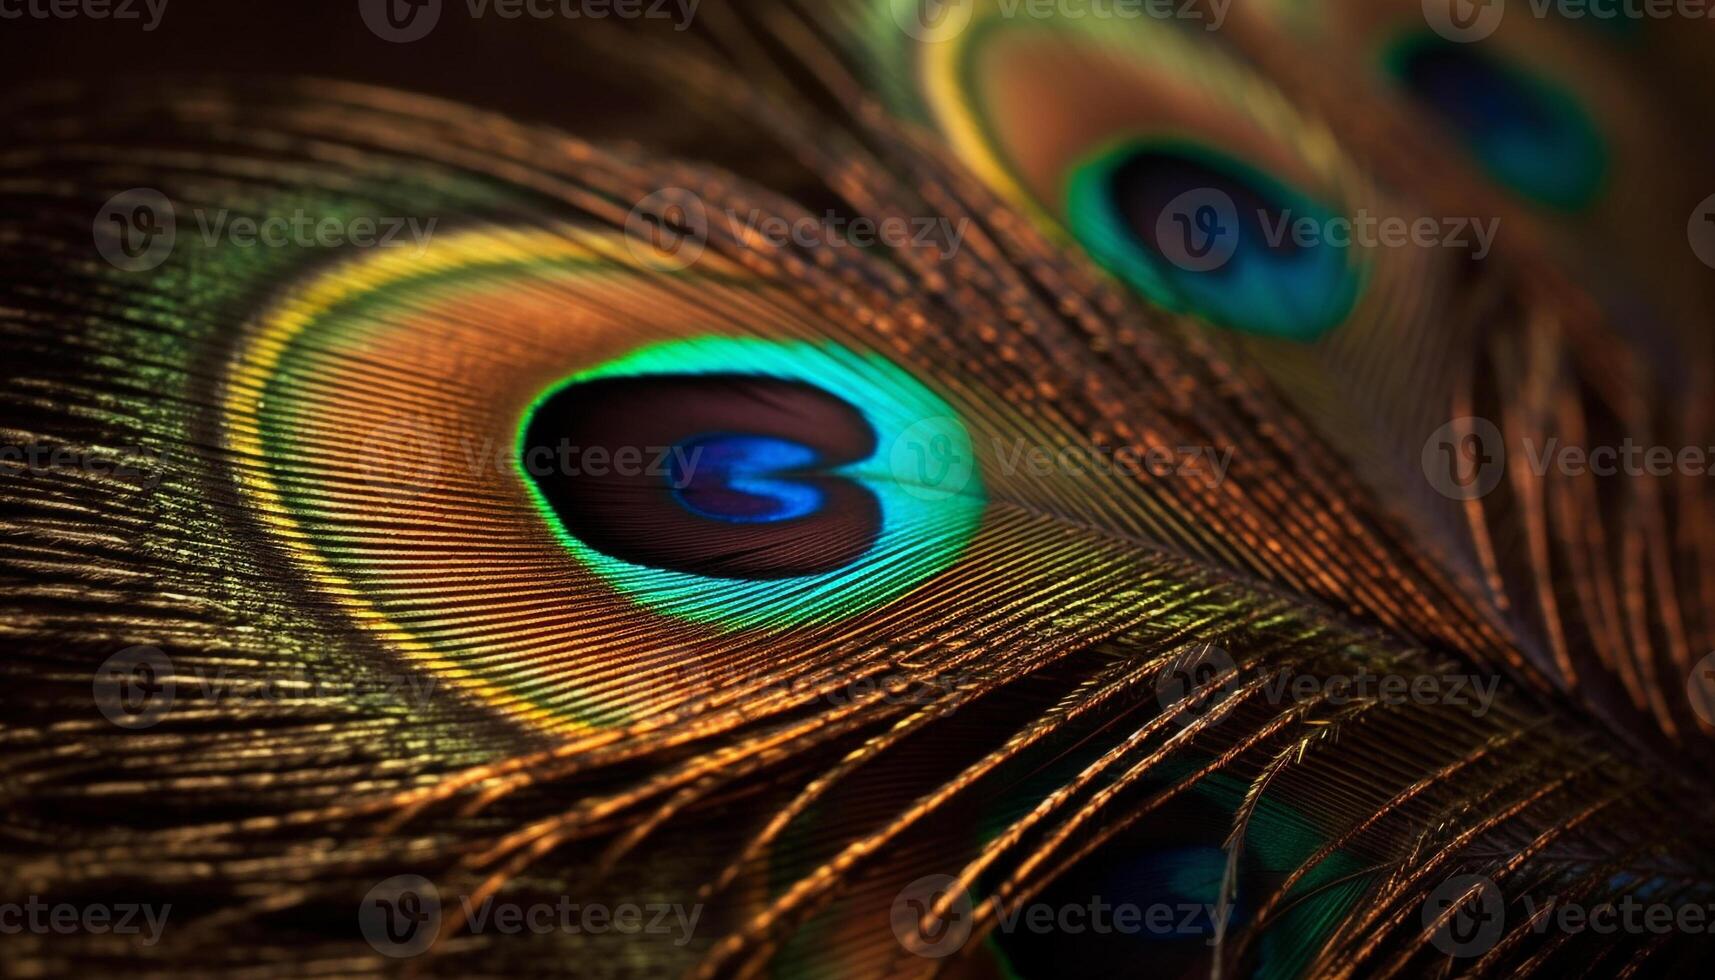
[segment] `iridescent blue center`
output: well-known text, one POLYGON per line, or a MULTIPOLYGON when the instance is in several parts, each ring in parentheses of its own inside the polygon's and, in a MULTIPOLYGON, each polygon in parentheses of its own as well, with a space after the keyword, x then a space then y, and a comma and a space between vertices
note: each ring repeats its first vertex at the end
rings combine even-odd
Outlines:
POLYGON ((690 512, 705 518, 739 524, 780 522, 813 515, 824 505, 824 492, 790 475, 816 467, 821 455, 806 445, 782 438, 734 433, 710 433, 686 439, 677 445, 668 471, 676 500, 690 512))

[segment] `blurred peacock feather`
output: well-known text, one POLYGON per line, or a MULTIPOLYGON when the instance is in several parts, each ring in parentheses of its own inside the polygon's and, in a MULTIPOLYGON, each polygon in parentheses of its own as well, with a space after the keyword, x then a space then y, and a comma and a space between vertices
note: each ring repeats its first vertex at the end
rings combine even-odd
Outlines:
POLYGON ((171 924, 150 947, 109 933, 7 936, 6 963, 21 973, 448 974, 1109 976, 1687 975, 1712 959, 1707 935, 1544 930, 1544 903, 1715 902, 1709 755, 1715 682, 1692 667, 1715 643, 1715 513, 1701 477, 1653 481, 1509 468, 1493 494, 1450 501, 1423 478, 1424 441, 1449 419, 1491 418, 1515 459, 1545 441, 1711 446, 1707 281, 1661 257, 1697 201, 1663 108, 1633 113, 1626 41, 1529 24, 1467 51, 1406 28, 1415 3, 1250 3, 1217 32, 1196 21, 1015 17, 977 1, 956 33, 901 31, 915 1, 705 3, 692 31, 582 22, 567 43, 654 108, 648 123, 603 116, 586 143, 575 106, 540 124, 389 88, 301 79, 63 83, 12 95, 0 144, 0 343, 7 443, 108 465, 25 467, 3 480, 5 896, 172 905, 171 924), (1264 215, 1457 215, 1503 222, 1492 253, 1316 246, 1284 256, 1249 226, 1222 270, 1186 271, 1150 231, 1171 198, 1212 187, 1264 215), (484 900, 552 904, 561 898, 702 909, 682 943, 563 928, 524 938, 478 927, 484 900), (358 911, 377 882, 409 873, 442 895, 433 948, 404 962, 364 939, 358 911), (248 247, 208 228, 296 215, 433 229, 410 248, 248 247), (1090 902, 1204 909, 1165 934, 1020 929, 1021 909, 1090 902), (170 253, 157 264, 107 261, 91 243, 91 217, 147 199, 169 201, 170 253), (161 667, 173 700, 148 728, 121 728, 100 713, 102 664, 117 654, 161 667), (1451 959, 1444 939, 1468 874, 1488 879, 1506 923, 1488 947, 1451 959), (1212 467, 1021 466, 1030 448, 1086 460, 1137 458, 1160 446, 1207 449, 1212 467), (924 234, 865 246, 758 229, 908 221, 924 234), (1493 702, 1352 695, 1341 680, 1384 676, 1436 690, 1482 689, 1493 702), (558 466, 564 446, 613 465, 558 466), (1281 697, 1280 678, 1309 678, 1307 696, 1281 697))

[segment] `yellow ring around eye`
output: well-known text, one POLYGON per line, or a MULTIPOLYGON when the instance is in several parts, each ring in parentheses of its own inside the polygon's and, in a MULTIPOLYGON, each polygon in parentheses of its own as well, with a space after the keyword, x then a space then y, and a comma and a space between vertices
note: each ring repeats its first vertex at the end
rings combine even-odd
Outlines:
MULTIPOLYGON (((262 460, 267 456, 262 440, 261 397, 293 339, 324 314, 362 294, 412 279, 456 269, 506 266, 545 260, 576 261, 618 256, 592 239, 581 241, 560 232, 529 230, 498 232, 482 231, 439 239, 419 257, 406 250, 375 250, 361 260, 318 276, 263 317, 259 330, 233 369, 226 391, 227 440, 239 460, 262 460)), ((312 581, 335 599, 358 624, 374 633, 392 649, 510 717, 553 733, 571 734, 589 730, 590 725, 539 707, 451 660, 398 625, 360 596, 326 559, 294 515, 267 467, 241 467, 239 486, 255 500, 258 514, 293 557, 302 563, 312 581)))
MULTIPOLYGON (((234 477, 268 531, 302 567, 311 583, 386 647, 512 719, 553 734, 587 732, 593 725, 574 708, 538 704, 475 666, 462 663, 389 615, 382 598, 366 593, 352 569, 339 564, 329 544, 310 523, 334 499, 365 518, 388 501, 389 487, 365 492, 372 498, 351 503, 350 483, 310 498, 310 507, 295 506, 291 491, 305 479, 294 459, 277 468, 270 436, 295 409, 283 394, 272 404, 265 398, 304 347, 304 335, 382 295, 389 297, 380 317, 356 320, 384 335, 416 337, 399 326, 434 303, 473 292, 491 307, 506 301, 530 316, 557 315, 575 320, 586 313, 577 304, 592 277, 643 277, 657 272, 638 251, 643 244, 615 233, 568 228, 484 229, 437 235, 424 250, 378 248, 312 277, 264 312, 231 366, 224 393, 225 440, 239 464, 234 477)), ((700 257, 695 274, 704 298, 723 288, 737 295, 757 288, 754 279, 713 254, 700 257)), ((335 350, 336 357, 319 350, 311 383, 338 384, 319 375, 349 371, 349 362, 375 352, 387 341, 366 337, 335 350)), ((519 666, 535 689, 560 702, 582 698, 571 683, 555 681, 576 671, 560 662, 553 677, 544 680, 541 667, 522 656, 519 666)), ((606 331, 593 338, 590 350, 570 354, 567 363, 575 368, 579 353, 597 361, 648 340, 634 332, 606 331)), ((391 444, 402 440, 385 417, 350 417, 350 406, 325 399, 312 408, 347 414, 347 425, 377 425, 376 434, 391 444)), ((352 433, 341 429, 329 458, 338 463, 337 449, 351 447, 352 433)), ((527 365, 550 380, 564 369, 559 364, 527 365)), ((391 366, 381 381, 397 383, 409 365, 391 366)), ((293 392, 305 390, 303 364, 287 386, 293 392)), ((460 371, 448 369, 446 377, 430 379, 444 386, 455 382, 460 371)), ((366 386, 342 391, 377 402, 366 386)), ((474 661, 493 660, 467 645, 463 652, 474 661)), ((495 420, 510 434, 514 419, 495 420)), ((598 281, 622 283, 622 290, 634 280, 619 278, 598 281)), ((494 612, 465 609, 465 618, 494 612)), ((431 339, 414 340, 420 354, 431 339)), ((597 703, 606 716, 619 709, 597 703)), ((539 565, 553 560, 535 553, 539 565)), ((504 486, 489 501, 503 499, 504 486)))

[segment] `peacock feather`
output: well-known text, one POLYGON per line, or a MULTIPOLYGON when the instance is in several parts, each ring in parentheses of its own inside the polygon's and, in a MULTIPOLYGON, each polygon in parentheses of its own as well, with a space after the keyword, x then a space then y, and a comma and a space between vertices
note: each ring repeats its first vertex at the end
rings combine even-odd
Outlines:
POLYGON ((1446 40, 1412 3, 1186 4, 1202 17, 1080 18, 993 2, 705 2, 688 24, 553 16, 530 31, 447 4, 430 38, 395 44, 402 20, 308 14, 252 55, 254 72, 112 80, 70 68, 8 95, 0 176, 0 346, 7 354, 0 594, 5 598, 5 961, 21 974, 757 976, 1104 976, 1689 975, 1711 959, 1699 929, 1568 929, 1560 910, 1648 905, 1680 924, 1715 901, 1707 753, 1715 728, 1713 518, 1703 477, 1537 471, 1524 462, 1541 444, 1711 446, 1701 278, 1681 267, 1692 177, 1670 138, 1678 104, 1632 114, 1622 93, 1666 90, 1633 62, 1653 41, 1520 17, 1477 46, 1446 40), (1361 214, 1499 222, 1484 250, 1281 241, 1283 219, 1322 227, 1361 214), (310 40, 467 57, 521 83, 428 80, 408 57, 307 72, 310 40), (9 907, 146 908, 161 929, 12 928, 9 907), (1472 472, 1471 441, 1507 455, 1504 473, 1472 472), (1187 243, 1232 231, 1219 262, 1187 243))

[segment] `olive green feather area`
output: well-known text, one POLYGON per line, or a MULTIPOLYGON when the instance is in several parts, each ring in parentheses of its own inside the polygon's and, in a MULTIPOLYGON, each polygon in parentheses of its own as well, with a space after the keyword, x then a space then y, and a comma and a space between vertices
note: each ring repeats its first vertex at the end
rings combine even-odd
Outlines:
MULTIPOLYGON (((920 213, 926 195, 964 236, 955 250, 772 240, 732 214, 793 222, 821 217, 717 169, 611 149, 442 102, 356 86, 305 84, 51 92, 8 113, 0 344, 16 369, 1 397, 13 441, 62 450, 1 486, 9 727, 4 736, 6 893, 171 902, 176 928, 141 950, 99 935, 22 937, 13 961, 41 970, 106 965, 355 974, 394 968, 357 930, 367 889, 397 873, 434 880, 448 910, 424 971, 566 971, 599 959, 624 975, 1038 973, 1055 949, 1008 925, 1014 909, 1095 889, 1133 903, 1158 893, 1225 911, 1157 951, 1188 968, 1268 977, 1420 970, 1443 960, 1421 913, 1427 895, 1454 873, 1486 873, 1510 896, 1611 891, 1640 880, 1683 899, 1707 887, 1706 791, 1553 694, 1500 679, 1525 660, 1509 630, 1389 521, 1286 405, 1219 355, 1108 288, 957 171, 899 141, 914 181, 856 157, 825 190, 853 218, 920 213), (684 944, 559 931, 521 943, 474 926, 467 910, 492 896, 526 903, 564 895, 705 909, 684 944), (149 728, 119 728, 89 698, 103 661, 143 645, 171 662, 175 701, 149 728), (969 898, 971 940, 951 957, 931 957, 888 917, 903 889, 933 875, 969 898), (1325 682, 1374 675, 1487 690, 1484 703, 1399 701, 1325 682), (390 247, 339 238, 369 225, 403 227, 390 247), (1175 466, 1126 464, 1158 447, 1175 466)), ((1678 939, 1640 948, 1536 937, 1521 914, 1481 970, 1691 957, 1678 939)))

